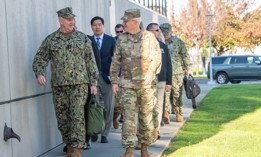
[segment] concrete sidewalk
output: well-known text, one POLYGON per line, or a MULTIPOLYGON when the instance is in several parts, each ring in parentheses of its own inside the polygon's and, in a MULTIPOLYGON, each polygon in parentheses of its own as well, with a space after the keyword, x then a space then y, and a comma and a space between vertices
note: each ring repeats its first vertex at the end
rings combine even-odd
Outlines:
MULTIPOLYGON (((177 133, 182 126, 188 119, 193 111, 192 106, 191 100, 187 99, 185 96, 185 92, 183 92, 183 101, 184 103, 183 114, 185 121, 183 122, 178 122, 180 123, 175 122, 175 115, 170 115, 171 122, 167 125, 164 125, 160 130, 160 135, 162 137, 149 147, 149 152, 152 157, 160 157, 164 151, 171 141, 171 140, 177 133)), ((109 143, 106 144, 100 143, 100 136, 97 142, 93 142, 92 144, 92 148, 89 150, 84 150, 83 153, 83 157, 118 157, 124 154, 125 150, 125 149, 122 148, 121 143, 121 129, 116 129, 112 128, 108 138, 109 143)), ((67 155, 62 151, 65 144, 61 144, 54 149, 47 153, 41 156, 42 157, 64 157, 67 155)), ((205 84, 199 84, 201 88, 201 92, 200 94, 196 99, 197 105, 199 104, 209 91, 213 88, 217 86, 216 84, 211 85, 205 84)), ((134 150, 135 157, 140 157, 140 151, 136 150, 134 150)))

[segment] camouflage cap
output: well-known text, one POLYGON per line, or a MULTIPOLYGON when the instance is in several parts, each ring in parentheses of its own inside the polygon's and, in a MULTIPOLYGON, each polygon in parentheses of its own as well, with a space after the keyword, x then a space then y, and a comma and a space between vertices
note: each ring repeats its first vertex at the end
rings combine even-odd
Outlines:
POLYGON ((61 8, 58 12, 57 10, 58 17, 63 17, 61 18, 69 19, 74 17, 77 16, 73 14, 72 9, 71 7, 67 7, 62 9, 61 8))
POLYGON ((140 16, 140 10, 138 9, 129 9, 125 11, 124 14, 124 15, 121 19, 121 20, 126 21, 128 21, 134 18, 139 18, 140 16))
POLYGON ((160 25, 160 28, 163 34, 166 35, 167 35, 172 32, 172 26, 168 23, 164 23, 160 25))

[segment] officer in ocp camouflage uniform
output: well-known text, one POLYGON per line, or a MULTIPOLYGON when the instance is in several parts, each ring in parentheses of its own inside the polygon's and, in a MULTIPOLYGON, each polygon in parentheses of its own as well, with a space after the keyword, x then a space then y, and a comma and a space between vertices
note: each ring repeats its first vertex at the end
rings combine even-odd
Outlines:
POLYGON ((53 94, 53 102, 55 106, 56 115, 57 117, 58 127, 60 131, 64 142, 67 146, 67 157, 82 157, 82 148, 86 148, 85 137, 86 135, 85 130, 84 109, 84 105, 87 99, 88 87, 87 83, 91 83, 91 93, 96 94, 97 90, 96 88, 98 76, 98 72, 94 55, 92 51, 91 42, 85 34, 74 29, 75 23, 74 15, 71 7, 68 7, 57 11, 60 25, 59 29, 45 38, 35 56, 33 63, 33 70, 37 79, 38 84, 42 86, 46 86, 45 72, 49 62, 51 62, 51 82, 53 94))
MULTIPOLYGON (((164 23, 160 25, 161 30, 164 36, 166 44, 167 44, 171 58, 172 66, 172 87, 171 92, 166 92, 166 99, 165 97, 166 103, 166 109, 170 108, 171 103, 172 108, 174 108, 176 116, 176 120, 177 122, 181 122, 183 121, 182 110, 182 93, 183 81, 184 73, 187 74, 192 75, 191 66, 191 62, 190 57, 187 51, 185 43, 179 38, 176 36, 172 35, 172 26, 168 23, 164 23), (169 105, 168 101, 170 100, 170 104, 169 105)), ((169 117, 168 113, 170 113, 170 110, 165 110, 164 121, 164 122, 168 124, 169 122, 169 117)))
POLYGON ((152 112, 156 102, 156 98, 154 94, 154 90, 152 88, 152 81, 155 79, 161 68, 161 51, 158 42, 155 37, 151 32, 140 30, 139 26, 140 22, 140 9, 130 9, 125 11, 124 15, 122 18, 125 29, 126 32, 121 35, 116 42, 116 46, 110 70, 113 92, 120 97, 120 102, 123 108, 124 123, 122 129, 122 144, 126 151, 122 157, 134 157, 132 150, 135 145, 135 142, 137 130, 136 118, 139 117, 139 132, 138 137, 142 144, 141 153, 141 157, 150 157, 147 148, 154 140, 153 132, 155 133, 152 118, 152 112), (121 65, 122 66, 120 79, 118 81, 118 73, 121 65))

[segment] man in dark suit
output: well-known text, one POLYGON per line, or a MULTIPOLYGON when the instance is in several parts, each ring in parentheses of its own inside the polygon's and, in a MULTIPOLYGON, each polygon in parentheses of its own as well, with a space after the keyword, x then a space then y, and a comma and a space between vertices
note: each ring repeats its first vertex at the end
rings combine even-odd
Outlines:
POLYGON ((106 110, 106 117, 105 128, 101 135, 101 143, 108 143, 107 137, 110 131, 112 123, 113 118, 114 106, 114 101, 115 97, 112 91, 112 87, 111 86, 109 72, 110 74, 110 67, 114 51, 115 43, 115 39, 112 37, 104 33, 104 19, 98 16, 96 16, 91 19, 91 26, 94 34, 93 36, 94 38, 100 53, 101 62, 100 75, 98 83, 98 91, 97 96, 101 96, 100 98, 103 100, 104 106, 106 110))
POLYGON ((101 67, 101 60, 99 50, 96 44, 95 40, 93 36, 87 35, 88 37, 92 42, 92 47, 94 54, 97 66, 99 71, 100 71, 101 67))
POLYGON ((124 26, 121 24, 117 24, 115 27, 115 31, 116 35, 115 38, 117 41, 119 34, 120 36, 123 32, 124 34, 124 26))

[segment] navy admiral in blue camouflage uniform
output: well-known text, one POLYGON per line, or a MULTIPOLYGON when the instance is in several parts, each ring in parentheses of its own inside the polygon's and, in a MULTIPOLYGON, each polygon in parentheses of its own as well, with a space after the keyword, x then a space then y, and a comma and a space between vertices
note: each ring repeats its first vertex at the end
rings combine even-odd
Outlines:
POLYGON ((60 25, 60 28, 45 38, 35 56, 33 63, 33 70, 37 79, 38 84, 42 86, 46 86, 46 79, 45 74, 49 61, 51 64, 51 82, 53 94, 53 101, 55 108, 58 123, 58 127, 61 133, 64 143, 68 146, 67 157, 82 157, 82 148, 86 148, 85 138, 86 134, 85 130, 84 109, 84 105, 86 101, 88 92, 88 83, 91 83, 91 93, 96 94, 97 90, 96 88, 98 76, 99 76, 94 55, 92 51, 91 42, 87 35, 74 29, 75 23, 74 15, 71 7, 68 7, 57 11, 60 25))

